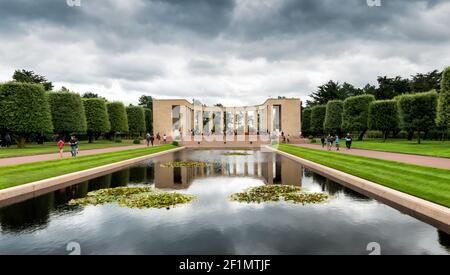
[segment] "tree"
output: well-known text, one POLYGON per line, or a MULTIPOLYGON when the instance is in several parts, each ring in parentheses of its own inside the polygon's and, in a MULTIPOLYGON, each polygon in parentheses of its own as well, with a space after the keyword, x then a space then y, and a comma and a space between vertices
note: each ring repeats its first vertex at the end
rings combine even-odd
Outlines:
POLYGON ((87 99, 92 98, 100 98, 104 100, 106 103, 107 101, 107 99, 98 95, 98 94, 90 92, 87 92, 83 94, 82 97, 83 98, 87 99))
POLYGON ((364 135, 368 128, 368 124, 367 122, 368 118, 369 104, 376 99, 373 95, 360 95, 362 96, 349 97, 344 101, 342 123, 342 129, 348 131, 359 131, 360 133, 358 140, 362 140, 364 135))
POLYGON ((152 133, 153 131, 153 119, 152 110, 147 108, 144 108, 145 115, 145 119, 146 129, 147 133, 152 133))
POLYGON ((329 82, 325 84, 318 87, 317 91, 313 92, 310 96, 313 100, 311 101, 307 101, 307 105, 309 106, 322 105, 327 104, 328 101, 338 99, 342 100, 346 98, 347 96, 341 88, 341 85, 337 82, 330 80, 329 82))
POLYGON ((153 110, 153 98, 150 96, 142 95, 139 99, 139 105, 149 109, 152 110, 153 110))
POLYGON ((138 137, 142 135, 146 130, 145 119, 144 108, 139 106, 130 106, 126 108, 126 109, 129 126, 129 132, 133 137, 138 137))
POLYGON ((435 90, 430 92, 413 94, 400 96, 398 99, 399 114, 400 114, 402 128, 408 131, 418 131, 418 143, 420 144, 421 141, 420 136, 421 132, 425 132, 435 126, 436 117, 437 111, 437 102, 438 96, 435 90))
POLYGON ((339 94, 346 98, 341 98, 341 100, 343 100, 348 97, 353 96, 363 95, 364 94, 364 90, 359 88, 354 87, 353 85, 346 82, 344 82, 340 87, 339 94))
POLYGON ((71 92, 67 90, 62 90, 58 92, 52 92, 47 94, 50 106, 52 117, 54 129, 56 133, 64 136, 67 141, 69 138, 70 134, 77 133, 85 133, 87 128, 85 112, 83 104, 80 95, 76 93, 71 92))
POLYGON ((369 129, 374 130, 378 130, 383 132, 384 140, 386 140, 388 135, 389 131, 394 131, 399 128, 398 108, 396 100, 383 100, 379 101, 374 101, 370 103, 369 108, 368 121, 368 125, 369 129))
POLYGON ((93 143, 94 139, 98 139, 101 134, 109 132, 111 128, 105 102, 102 98, 90 98, 88 99, 84 99, 83 102, 86 116, 87 126, 87 132, 89 139, 89 143, 93 143))
POLYGON ((426 92, 432 90, 434 90, 439 91, 440 89, 441 80, 442 76, 442 73, 437 70, 434 70, 434 71, 424 74, 419 73, 413 76, 410 82, 411 90, 417 93, 418 92, 426 92))
POLYGON ((377 89, 371 91, 371 94, 373 94, 377 100, 381 100, 392 99, 396 96, 404 94, 410 93, 411 91, 410 83, 408 79, 404 79, 399 76, 393 78, 389 78, 385 76, 383 77, 379 76, 377 79, 379 86, 377 89))
POLYGON ((43 85, 45 90, 48 91, 52 90, 53 88, 52 82, 47 81, 47 79, 43 76, 36 74, 32 71, 22 70, 16 70, 13 75, 13 80, 18 81, 16 82, 30 83, 41 84, 43 85))
POLYGON ((436 122, 437 126, 441 129, 443 134, 442 139, 445 140, 445 135, 450 127, 450 67, 447 67, 444 71, 442 75, 441 86, 437 111, 437 117, 436 122))
POLYGON ((319 134, 323 133, 323 127, 325 118, 326 110, 326 105, 320 105, 312 107, 311 112, 311 124, 310 122, 311 131, 315 134, 319 134))
POLYGON ((117 134, 127 133, 129 128, 127 114, 124 106, 122 102, 109 102, 111 103, 107 103, 107 109, 110 123, 111 131, 114 135, 117 134))
POLYGON ((332 100, 327 103, 326 108, 326 113, 324 123, 324 130, 328 132, 337 133, 341 132, 342 119, 343 107, 343 101, 339 100, 332 100))
POLYGON ((305 108, 302 112, 301 126, 302 134, 303 136, 307 136, 310 134, 311 130, 311 108, 305 108))
POLYGON ((0 129, 3 129, 18 137, 18 147, 20 148, 24 147, 27 139, 31 134, 38 134, 51 133, 53 130, 50 108, 45 95, 44 87, 41 85, 26 83, 12 83, 0 84, 0 129))

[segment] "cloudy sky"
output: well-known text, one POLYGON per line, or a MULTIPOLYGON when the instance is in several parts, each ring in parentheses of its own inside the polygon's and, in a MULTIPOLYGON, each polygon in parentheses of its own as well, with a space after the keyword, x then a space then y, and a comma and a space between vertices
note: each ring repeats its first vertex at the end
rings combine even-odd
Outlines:
POLYGON ((381 7, 370 7, 365 0, 125 0, 81 0, 81 6, 69 7, 66 0, 0 0, 0 81, 10 80, 15 69, 27 69, 46 76, 58 88, 63 86, 80 93, 93 91, 111 100, 120 100, 126 103, 136 103, 139 95, 146 94, 159 98, 196 98, 207 104, 246 105, 262 103, 267 97, 286 96, 307 99, 307 95, 319 85, 331 79, 350 82, 359 87, 367 83, 375 84, 377 75, 400 76, 407 77, 418 72, 426 72, 450 65, 450 0, 381 0, 381 7))

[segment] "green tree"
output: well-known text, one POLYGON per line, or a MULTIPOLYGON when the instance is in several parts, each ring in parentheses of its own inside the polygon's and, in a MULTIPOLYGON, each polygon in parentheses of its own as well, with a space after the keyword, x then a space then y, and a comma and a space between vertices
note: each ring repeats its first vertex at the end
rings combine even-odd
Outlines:
POLYGON ((106 103, 108 100, 106 98, 102 97, 95 93, 89 92, 87 92, 83 94, 82 97, 82 98, 86 99, 95 98, 100 98, 104 100, 106 103))
POLYGON ((341 131, 342 120, 343 106, 343 101, 341 100, 332 100, 327 103, 326 108, 326 113, 324 123, 324 130, 328 132, 335 133, 340 133, 341 131))
POLYGON ((377 79, 379 86, 376 90, 371 91, 377 100, 393 99, 395 97, 399 95, 410 93, 411 91, 410 81, 408 79, 404 79, 399 76, 393 78, 389 78, 385 76, 381 77, 380 75, 377 79))
POLYGON ((105 102, 102 98, 89 98, 87 99, 83 99, 83 102, 86 116, 87 126, 87 132, 89 139, 89 143, 93 143, 94 140, 98 138, 101 134, 109 132, 111 128, 105 102))
POLYGON ((129 128, 128 123, 127 114, 125 108, 125 107, 122 102, 109 102, 111 103, 107 103, 107 109, 110 122, 111 131, 113 135, 127 133, 129 128))
POLYGON ((384 140, 386 140, 388 135, 389 131, 396 131, 399 126, 399 122, 397 100, 382 100, 380 101, 375 101, 371 102, 369 106, 368 125, 369 129, 374 130, 378 130, 383 132, 384 140))
POLYGON ((149 133, 153 133, 153 119, 152 110, 147 108, 144 108, 145 116, 146 132, 149 133))
POLYGON ((439 95, 439 99, 437 113, 437 118, 436 120, 437 126, 441 129, 443 134, 442 139, 445 140, 445 136, 447 132, 450 127, 450 67, 447 67, 444 71, 442 75, 441 85, 441 90, 439 95))
POLYGON ((301 122, 302 135, 306 137, 307 136, 311 133, 311 108, 305 108, 304 110, 303 108, 301 122))
POLYGON ((410 82, 411 90, 416 93, 419 92, 426 92, 432 90, 434 90, 439 91, 440 89, 441 80, 442 76, 442 73, 437 70, 434 70, 434 71, 424 74, 419 73, 413 76, 410 82))
POLYGON ((48 91, 52 90, 53 88, 52 82, 50 82, 43 76, 36 74, 32 71, 22 70, 16 70, 13 75, 13 80, 17 81, 18 82, 30 83, 41 84, 43 85, 45 90, 48 91))
POLYGON ((69 139, 70 134, 79 133, 85 133, 87 128, 85 112, 83 104, 80 95, 69 91, 65 89, 58 92, 52 92, 47 94, 52 116, 54 130, 56 133, 64 136, 66 140, 69 139))
POLYGON ((342 129, 346 131, 359 131, 360 133, 358 140, 362 140, 364 135, 368 128, 368 118, 369 104, 376 99, 373 95, 362 95, 360 96, 350 97, 345 100, 344 103, 342 121, 342 129))
POLYGON ((326 105, 320 105, 312 107, 311 112, 311 124, 310 122, 311 131, 315 134, 319 134, 323 133, 323 128, 326 112, 326 105))
POLYGON ((421 132, 425 132, 434 127, 436 119, 437 111, 437 107, 438 95, 435 90, 430 92, 414 94, 404 95, 400 96, 398 99, 399 112, 401 120, 401 125, 404 130, 411 131, 418 131, 418 143, 420 144, 421 140, 420 136, 421 132))
POLYGON ((153 110, 153 98, 150 96, 142 95, 139 99, 139 105, 149 109, 152 110, 153 110))
POLYGON ((10 82, 12 83, 0 84, 0 129, 3 129, 17 137, 19 149, 20 148, 24 147, 27 139, 31 134, 36 134, 41 135, 45 133, 51 133, 53 128, 49 104, 46 98, 44 87, 41 85, 26 83, 20 83, 10 82))
POLYGON ((132 136, 133 138, 141 136, 146 130, 144 108, 139 106, 130 106, 126 108, 126 109, 129 126, 129 132, 132 136))

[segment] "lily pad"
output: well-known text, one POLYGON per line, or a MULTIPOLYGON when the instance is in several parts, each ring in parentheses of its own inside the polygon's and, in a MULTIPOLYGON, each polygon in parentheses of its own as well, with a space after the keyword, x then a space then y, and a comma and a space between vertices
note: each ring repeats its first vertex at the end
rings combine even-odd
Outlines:
POLYGON ((177 193, 171 193, 159 191, 148 187, 120 187, 116 188, 99 190, 88 193, 86 198, 74 199, 69 202, 69 205, 77 205, 81 206, 94 205, 98 205, 110 203, 117 203, 120 207, 139 208, 166 208, 168 209, 175 206, 188 203, 194 200, 195 196, 177 193))
POLYGON ((331 198, 329 195, 321 193, 312 193, 303 191, 300 187, 289 185, 265 185, 248 189, 244 192, 238 193, 231 195, 230 200, 245 203, 253 203, 274 202, 283 201, 290 202, 296 204, 312 204, 325 202, 331 198))
POLYGON ((162 164, 160 164, 160 167, 167 168, 186 167, 202 167, 211 166, 211 164, 207 162, 191 161, 178 161, 174 162, 170 162, 162 164))
POLYGON ((225 156, 244 156, 253 155, 247 152, 227 152, 222 154, 225 156))

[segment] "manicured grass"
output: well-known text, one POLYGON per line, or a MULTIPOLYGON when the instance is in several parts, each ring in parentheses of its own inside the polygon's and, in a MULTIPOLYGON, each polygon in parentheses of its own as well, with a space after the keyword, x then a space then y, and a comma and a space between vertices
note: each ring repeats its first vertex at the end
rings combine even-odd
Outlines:
MULTIPOLYGON (((42 145, 34 144, 29 144, 24 148, 19 149, 14 145, 8 148, 0 148, 0 158, 16 157, 21 156, 33 155, 57 153, 58 149, 55 142, 48 142, 42 145)), ((116 147, 129 146, 133 145, 131 140, 123 140, 122 143, 117 143, 112 141, 106 140, 99 140, 94 143, 89 144, 87 141, 79 141, 79 151, 85 150, 105 148, 112 147, 116 147)), ((65 147, 65 152, 70 152, 70 147, 67 143, 65 147)))
POLYGON ((388 187, 435 203, 450 207, 450 170, 433 168, 401 163, 390 161, 364 157, 344 154, 337 152, 312 149, 289 145, 280 145, 275 147, 282 151, 344 172, 388 187))
POLYGON ((381 139, 367 139, 369 140, 359 141, 353 140, 353 148, 374 150, 390 152, 394 152, 412 154, 450 158, 450 141, 443 142, 441 141, 431 141, 425 140, 419 145, 416 140, 410 141, 403 139, 389 139, 385 142, 381 139))
POLYGON ((88 169, 105 165, 121 161, 155 153, 176 148, 176 146, 170 145, 162 145, 148 148, 136 149, 86 156, 74 158, 68 158, 60 160, 56 160, 1 167, 0 168, 0 189, 3 189, 53 177, 88 169))

